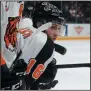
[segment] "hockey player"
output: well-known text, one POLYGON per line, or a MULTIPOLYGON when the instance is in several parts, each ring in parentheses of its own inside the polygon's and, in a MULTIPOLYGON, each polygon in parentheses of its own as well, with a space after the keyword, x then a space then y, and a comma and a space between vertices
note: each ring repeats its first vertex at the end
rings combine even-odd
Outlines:
MULTIPOLYGON (((48 2, 43 2, 38 4, 41 4, 37 6, 39 7, 35 8, 35 9, 34 13, 32 15, 34 27, 36 27, 36 28, 42 25, 43 24, 47 23, 48 22, 52 22, 52 26, 48 29, 43 32, 47 34, 47 36, 49 36, 53 42, 56 40, 57 36, 59 36, 59 34, 62 34, 64 30, 64 25, 65 21, 62 15, 62 12, 55 6, 48 2)), ((54 80, 55 76, 56 76, 57 70, 54 66, 56 65, 56 59, 52 58, 54 59, 50 59, 52 60, 48 65, 46 69, 39 79, 33 84, 32 84, 31 88, 32 90, 41 89, 50 89, 55 86, 58 82, 57 80, 54 80)), ((63 56, 66 52, 66 49, 65 48, 61 46, 61 53, 63 56)), ((57 51, 57 47, 60 45, 54 44, 55 51, 56 49, 57 51)), ((45 57, 47 56, 46 54, 45 57)))
POLYGON ((2 47, 1 45, 2 49, 2 53, 5 59, 7 59, 6 63, 9 64, 7 66, 9 67, 11 63, 11 61, 14 55, 16 55, 16 51, 15 53, 16 50, 15 48, 16 46, 16 41, 19 39, 15 36, 17 36, 17 29, 16 24, 20 22, 18 21, 20 21, 22 17, 22 13, 24 5, 24 3, 22 0, 21 2, 15 1, 14 2, 10 1, 2 1, 1 4, 1 34, 2 42, 1 40, 2 47))
POLYGON ((11 51, 13 51, 15 46, 15 44, 17 40, 16 36, 17 34, 17 27, 16 26, 18 22, 19 24, 19 22, 22 17, 22 13, 24 6, 24 2, 20 2, 20 3, 16 1, 17 2, 12 2, 8 1, 10 2, 6 1, 7 2, 2 2, 3 7, 1 7, 6 9, 6 12, 4 9, 5 13, 5 15, 2 10, 2 16, 4 14, 5 17, 3 17, 7 20, 3 22, 8 25, 4 27, 6 27, 6 32, 4 29, 5 33, 4 38, 6 48, 10 50, 11 51))
MULTIPOLYGON (((58 35, 58 34, 60 31, 60 27, 59 27, 60 25, 58 24, 64 24, 60 21, 62 20, 63 22, 63 19, 58 16, 60 16, 59 12, 57 11, 55 10, 56 11, 51 11, 51 13, 49 13, 48 12, 50 12, 50 8, 46 15, 48 14, 50 15, 48 15, 46 21, 47 19, 50 20, 45 22, 45 20, 41 23, 38 27, 45 23, 50 22, 53 24, 46 29, 45 30, 49 29, 48 30, 47 32, 46 30, 45 32, 47 33, 40 32, 34 35, 28 37, 28 41, 27 39, 24 44, 25 44, 23 49, 20 51, 20 55, 18 54, 16 58, 10 68, 10 72, 12 73, 13 72, 20 74, 22 72, 24 73, 20 75, 26 75, 24 76, 26 84, 26 89, 33 89, 35 83, 36 87, 35 89, 49 89, 53 86, 51 84, 54 83, 53 85, 54 87, 56 85, 57 81, 53 81, 55 77, 55 75, 57 71, 53 66, 57 63, 56 62, 52 60, 54 59, 53 58, 55 49, 55 45, 53 41, 54 40, 55 40, 58 35), (49 33, 52 32, 56 32, 52 34, 54 36, 51 36, 49 35, 52 33, 49 33), (44 84, 40 85, 40 83, 45 83, 45 86, 44 84), (51 18, 48 16, 51 15, 52 15, 51 18), (25 64, 25 66, 21 66, 24 64, 25 64), (55 28, 54 26, 56 26, 56 30, 55 28), (56 33, 56 37, 55 35, 54 37, 55 33, 56 33), (48 69, 52 69, 51 71, 48 69), (58 12, 58 14, 56 14, 57 12, 58 12), (50 30, 54 30, 52 31, 50 30), (48 32, 49 30, 50 32, 49 32, 48 32), (49 79, 46 79, 47 78, 49 79)), ((55 8, 53 7, 51 9, 52 10, 55 8)), ((42 17, 44 20, 45 18, 46 17, 42 17)), ((44 8, 42 9, 46 12, 44 9, 44 8)), ((36 20, 36 24, 38 24, 37 22, 36 20)), ((43 6, 46 7, 46 5, 43 6)), ((39 13, 38 17, 40 15, 39 13)))

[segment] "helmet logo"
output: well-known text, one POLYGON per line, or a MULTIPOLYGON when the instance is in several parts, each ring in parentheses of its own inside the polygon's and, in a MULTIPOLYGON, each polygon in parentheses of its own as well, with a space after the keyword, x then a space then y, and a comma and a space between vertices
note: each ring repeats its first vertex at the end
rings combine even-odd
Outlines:
POLYGON ((50 7, 45 6, 44 9, 46 11, 50 11, 51 10, 50 7))
POLYGON ((47 2, 43 2, 42 4, 44 7, 45 12, 46 11, 50 11, 56 13, 61 13, 61 11, 55 6, 47 2))

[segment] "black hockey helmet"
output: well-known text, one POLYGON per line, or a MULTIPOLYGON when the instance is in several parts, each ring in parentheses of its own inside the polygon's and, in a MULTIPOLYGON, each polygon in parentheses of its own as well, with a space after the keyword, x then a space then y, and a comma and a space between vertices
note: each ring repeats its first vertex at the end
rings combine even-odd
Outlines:
POLYGON ((41 3, 36 4, 34 11, 32 14, 33 24, 34 27, 38 27, 42 24, 49 22, 56 23, 57 24, 64 25, 65 21, 63 17, 62 12, 55 6, 49 2, 45 1, 43 2, 39 2, 41 3))

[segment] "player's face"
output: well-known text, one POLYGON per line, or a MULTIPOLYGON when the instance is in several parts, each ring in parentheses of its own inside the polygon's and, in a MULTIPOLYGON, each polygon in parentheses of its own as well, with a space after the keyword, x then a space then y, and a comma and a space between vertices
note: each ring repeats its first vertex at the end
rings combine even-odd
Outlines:
POLYGON ((53 24, 46 32, 53 41, 55 41, 60 32, 60 25, 58 24, 53 24))

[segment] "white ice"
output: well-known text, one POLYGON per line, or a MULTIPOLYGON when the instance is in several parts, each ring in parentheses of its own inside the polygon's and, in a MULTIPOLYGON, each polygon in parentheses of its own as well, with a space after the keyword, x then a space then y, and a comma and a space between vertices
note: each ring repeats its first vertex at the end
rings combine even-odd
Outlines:
MULTIPOLYGON (((51 89, 54 90, 90 90, 90 68, 82 67, 84 68, 72 68, 58 69, 57 76, 56 74, 55 80, 58 80, 58 84, 53 88, 51 89)), ((67 52, 64 56, 57 53, 55 53, 55 57, 57 60, 57 64, 70 64, 79 63, 77 64, 82 63, 90 63, 90 40, 78 40, 80 41, 76 40, 72 41, 73 40, 69 40, 65 41, 56 41, 57 44, 61 44, 63 46, 67 48, 67 52)))

